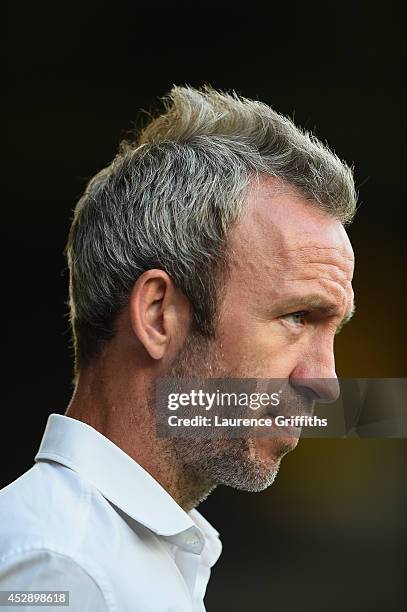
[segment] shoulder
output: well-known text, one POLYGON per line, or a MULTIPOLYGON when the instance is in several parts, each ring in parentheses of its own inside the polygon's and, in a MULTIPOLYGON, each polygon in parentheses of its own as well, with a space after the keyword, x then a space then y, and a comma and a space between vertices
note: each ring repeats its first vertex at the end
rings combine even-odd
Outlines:
POLYGON ((57 548, 68 554, 70 548, 77 548, 78 540, 89 519, 92 493, 91 488, 71 470, 58 464, 39 462, 15 481, 0 491, 0 539, 2 552, 17 547, 23 548, 28 545, 48 549, 57 548))
MULTIPOLYGON (((30 589, 59 590, 71 590, 74 596, 80 592, 91 601, 101 604, 95 610, 114 610, 108 605, 111 588, 106 574, 97 562, 97 556, 92 549, 92 542, 89 537, 94 516, 98 509, 98 496, 96 491, 73 471, 58 464, 40 462, 0 492, 0 582, 4 584, 3 589, 21 588, 22 583, 26 591, 30 589)), ((70 603, 73 610, 86 608, 77 608, 70 603)))
POLYGON ((94 568, 87 568, 86 563, 82 564, 63 554, 51 550, 26 548, 26 550, 13 551, 0 562, 0 589, 9 591, 30 590, 47 592, 54 591, 56 596, 67 602, 72 612, 116 612, 110 588, 102 575, 95 574, 94 568))

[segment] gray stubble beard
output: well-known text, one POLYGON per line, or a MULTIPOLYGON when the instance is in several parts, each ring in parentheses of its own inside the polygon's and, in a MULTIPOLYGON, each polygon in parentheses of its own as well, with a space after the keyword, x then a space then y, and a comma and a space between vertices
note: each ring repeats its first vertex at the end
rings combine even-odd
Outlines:
MULTIPOLYGON (((201 430, 194 436, 190 435, 186 438, 172 438, 167 441, 183 468, 189 475, 192 482, 201 483, 209 492, 219 484, 250 492, 259 492, 270 486, 276 478, 282 457, 293 448, 284 440, 273 440, 277 450, 267 462, 256 457, 254 438, 238 438, 227 436, 218 437, 204 436, 201 430)), ((165 377, 174 378, 242 378, 242 372, 227 371, 223 366, 221 360, 221 351, 215 341, 194 333, 189 336, 165 377)), ((243 376, 248 378, 248 372, 243 376)))

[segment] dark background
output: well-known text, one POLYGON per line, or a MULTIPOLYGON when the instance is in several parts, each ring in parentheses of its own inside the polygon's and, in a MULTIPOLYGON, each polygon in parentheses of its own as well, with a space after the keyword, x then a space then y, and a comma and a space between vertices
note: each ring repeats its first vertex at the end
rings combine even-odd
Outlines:
MULTIPOLYGON (((141 3, 45 2, 10 5, 8 55, 8 139, 5 152, 11 190, 3 202, 3 290, 7 304, 2 326, 5 330, 3 398, 1 484, 6 485, 31 466, 49 412, 63 413, 70 398, 72 358, 66 305, 68 280, 63 251, 73 207, 89 178, 112 159, 119 142, 133 126, 140 108, 149 109, 174 83, 198 86, 207 83, 267 102, 329 142, 341 157, 354 164, 361 205, 357 219, 349 231, 357 259, 354 285, 358 310, 352 323, 338 339, 336 354, 340 376, 406 377, 405 236, 405 176, 402 154, 401 18, 394 2, 300 3, 251 2, 246 4, 198 2, 141 3)), ((296 451, 285 458, 276 484, 264 493, 253 495, 220 488, 200 508, 221 533, 225 550, 212 575, 206 600, 208 612, 280 611, 402 610, 406 602, 405 582, 406 490, 407 441, 393 440, 303 440, 296 451)))

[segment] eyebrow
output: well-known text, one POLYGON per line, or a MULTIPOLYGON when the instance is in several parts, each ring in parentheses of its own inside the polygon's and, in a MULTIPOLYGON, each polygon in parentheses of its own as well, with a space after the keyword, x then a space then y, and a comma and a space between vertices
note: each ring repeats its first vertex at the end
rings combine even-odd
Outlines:
POLYGON ((356 308, 355 302, 353 302, 350 310, 346 313, 344 317, 338 326, 336 332, 337 335, 347 323, 351 320, 354 315, 356 308))
MULTIPOLYGON (((333 302, 327 300, 316 294, 314 295, 309 295, 290 299, 281 304, 284 309, 297 308, 301 305, 300 308, 309 308, 320 312, 326 316, 334 315, 337 311, 337 305, 333 302)), ((354 314, 356 306, 354 301, 349 311, 347 312, 338 326, 336 333, 339 333, 344 326, 350 321, 354 314)))

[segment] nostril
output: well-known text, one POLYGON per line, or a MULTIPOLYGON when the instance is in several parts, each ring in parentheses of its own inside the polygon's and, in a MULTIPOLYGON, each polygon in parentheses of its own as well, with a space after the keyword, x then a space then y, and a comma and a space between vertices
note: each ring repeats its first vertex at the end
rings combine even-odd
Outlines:
POLYGON ((331 403, 336 401, 340 394, 340 389, 338 379, 336 378, 300 378, 292 379, 291 382, 292 386, 297 388, 302 394, 305 394, 314 401, 321 403, 331 403))

